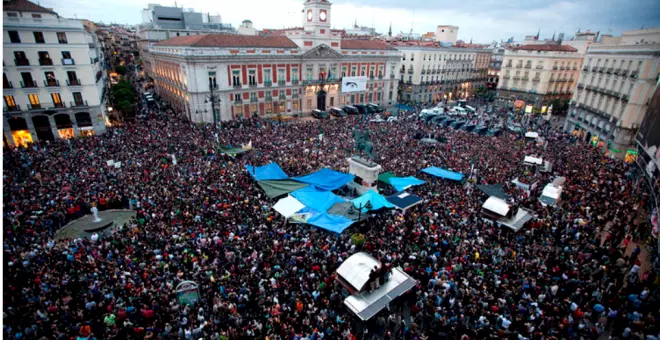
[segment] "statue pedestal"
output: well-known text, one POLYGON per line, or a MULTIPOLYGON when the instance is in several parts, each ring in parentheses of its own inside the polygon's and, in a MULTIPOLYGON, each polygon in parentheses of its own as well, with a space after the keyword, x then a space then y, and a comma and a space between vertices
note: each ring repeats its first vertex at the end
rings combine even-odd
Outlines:
POLYGON ((361 178, 363 180, 360 184, 364 187, 368 189, 372 188, 377 191, 377 184, 378 176, 382 168, 379 164, 370 161, 358 156, 354 156, 347 159, 349 164, 349 173, 361 178))

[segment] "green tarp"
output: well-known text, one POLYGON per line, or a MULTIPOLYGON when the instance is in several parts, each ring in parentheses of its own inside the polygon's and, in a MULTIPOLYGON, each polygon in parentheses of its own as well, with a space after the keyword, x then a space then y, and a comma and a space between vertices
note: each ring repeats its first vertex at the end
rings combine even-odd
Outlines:
POLYGON ((392 173, 390 172, 387 172, 383 173, 378 176, 378 180, 387 184, 390 184, 390 178, 396 176, 392 173))
POLYGON ((233 156, 247 152, 249 150, 246 150, 242 148, 233 148, 221 147, 220 149, 223 154, 225 154, 233 156))
POLYGON ((259 186, 263 189, 268 197, 273 198, 290 193, 299 189, 304 188, 308 186, 308 184, 292 180, 268 180, 258 181, 259 186))

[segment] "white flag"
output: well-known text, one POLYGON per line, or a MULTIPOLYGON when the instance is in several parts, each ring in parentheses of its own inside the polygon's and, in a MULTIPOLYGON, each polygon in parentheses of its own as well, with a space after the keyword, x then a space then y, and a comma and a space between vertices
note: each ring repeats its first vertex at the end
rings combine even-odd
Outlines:
POLYGON ((319 141, 322 142, 323 140, 324 134, 322 133, 317 137, 319 137, 319 141))

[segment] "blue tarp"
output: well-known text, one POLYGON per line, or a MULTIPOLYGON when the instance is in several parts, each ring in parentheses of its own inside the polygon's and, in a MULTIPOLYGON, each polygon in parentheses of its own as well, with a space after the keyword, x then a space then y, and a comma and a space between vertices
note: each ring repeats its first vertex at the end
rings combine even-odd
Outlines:
POLYGON ((340 172, 325 168, 316 172, 303 176, 294 178, 295 180, 315 186, 320 189, 325 190, 335 190, 341 187, 354 179, 353 175, 340 172))
POLYGON ((436 167, 431 167, 424 169, 421 171, 437 177, 444 178, 459 181, 463 179, 464 175, 460 173, 455 172, 440 168, 436 167))
MULTIPOLYGON (((360 206, 364 207, 368 201, 371 203, 372 207, 370 210, 377 210, 383 208, 394 208, 394 205, 387 201, 385 197, 373 191, 369 190, 363 195, 352 200, 351 201, 356 208, 359 208, 360 206)), ((368 209, 364 208, 361 210, 364 212, 368 211, 368 209)))
POLYGON ((271 163, 263 166, 259 166, 245 165, 245 167, 252 176, 257 180, 277 180, 288 179, 288 175, 283 171, 277 163, 271 163))
POLYGON ((307 220, 307 223, 329 231, 334 232, 340 234, 353 223, 353 221, 343 216, 337 215, 332 215, 325 213, 320 214, 316 215, 307 220))
POLYGON ((335 204, 337 203, 344 202, 342 198, 329 191, 320 190, 312 186, 309 186, 304 188, 291 192, 291 195, 298 200, 307 207, 315 210, 319 212, 325 212, 335 204))
POLYGON ((405 178, 397 177, 391 177, 389 181, 392 186, 398 191, 400 191, 404 190, 409 187, 412 186, 420 185, 425 183, 425 181, 419 179, 412 176, 408 176, 410 177, 403 177, 405 178))

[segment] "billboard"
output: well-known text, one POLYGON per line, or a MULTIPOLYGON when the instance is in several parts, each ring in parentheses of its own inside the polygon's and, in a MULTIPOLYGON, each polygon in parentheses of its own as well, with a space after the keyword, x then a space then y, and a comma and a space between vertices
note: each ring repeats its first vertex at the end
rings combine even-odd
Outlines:
POLYGON ((367 78, 366 76, 361 76, 357 77, 342 77, 342 93, 348 93, 364 91, 366 90, 367 78))

